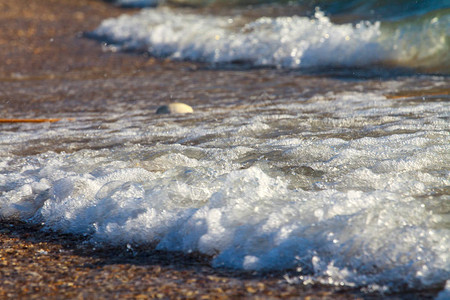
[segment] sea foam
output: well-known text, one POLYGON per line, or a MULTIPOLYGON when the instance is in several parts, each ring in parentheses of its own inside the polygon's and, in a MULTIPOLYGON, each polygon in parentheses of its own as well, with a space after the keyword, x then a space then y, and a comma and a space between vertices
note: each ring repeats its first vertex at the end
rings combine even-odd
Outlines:
POLYGON ((317 8, 313 17, 290 16, 286 17, 262 17, 255 19, 245 18, 241 16, 223 16, 189 13, 181 10, 162 7, 157 9, 145 9, 135 15, 123 15, 117 18, 104 20, 100 26, 92 32, 90 36, 107 41, 109 50, 144 51, 154 56, 221 64, 242 63, 258 66, 265 66, 287 68, 313 68, 336 67, 342 68, 355 67, 391 66, 437 70, 448 73, 449 60, 448 31, 450 24, 450 14, 436 15, 432 14, 400 21, 361 21, 355 24, 335 24, 317 8))
POLYGON ((315 282, 353 286, 382 291, 435 286, 450 276, 450 234, 448 223, 449 149, 448 103, 442 102, 401 102, 376 94, 351 92, 314 97, 314 101, 284 101, 262 106, 249 107, 242 111, 230 111, 226 114, 196 111, 196 116, 167 116, 142 118, 142 111, 129 111, 127 117, 117 118, 98 127, 88 127, 89 120, 18 131, 6 131, 1 135, 0 188, 0 215, 2 219, 17 219, 42 224, 51 229, 90 236, 92 244, 137 245, 171 251, 200 252, 211 256, 212 266, 261 271, 296 269, 302 274, 289 280, 293 282, 315 282), (35 154, 17 155, 16 150, 20 144, 26 154, 29 142, 46 144, 56 140, 65 145, 67 152, 42 151, 35 154), (89 135, 92 139, 84 148, 77 148, 77 141, 89 135))
POLYGON ((313 18, 292 16, 273 18, 263 17, 247 23, 238 18, 181 13, 165 8, 153 10, 144 10, 133 16, 123 15, 115 19, 106 20, 93 32, 94 36, 101 37, 113 44, 110 49, 146 51, 153 55, 185 60, 201 61, 215 63, 244 62, 259 66, 302 67, 340 66, 359 66, 368 65, 378 62, 387 55, 377 41, 380 35, 380 23, 361 22, 354 26, 350 24, 335 25, 321 11, 317 10, 313 18))

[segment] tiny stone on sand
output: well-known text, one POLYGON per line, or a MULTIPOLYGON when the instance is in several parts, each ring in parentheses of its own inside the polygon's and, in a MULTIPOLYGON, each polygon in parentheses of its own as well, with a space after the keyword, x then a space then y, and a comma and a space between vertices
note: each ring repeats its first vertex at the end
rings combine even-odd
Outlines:
POLYGON ((182 103, 170 103, 172 104, 164 105, 160 106, 156 111, 156 114, 178 114, 193 113, 193 111, 192 107, 186 104, 182 103))

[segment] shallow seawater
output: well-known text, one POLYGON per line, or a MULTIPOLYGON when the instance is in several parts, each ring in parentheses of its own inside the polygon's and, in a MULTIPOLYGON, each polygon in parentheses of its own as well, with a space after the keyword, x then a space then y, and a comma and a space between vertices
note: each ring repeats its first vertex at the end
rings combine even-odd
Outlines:
MULTIPOLYGON (((92 242, 147 245, 166 250, 197 251, 212 256, 213 266, 250 270, 301 269, 302 278, 325 283, 395 290, 404 285, 417 288, 441 284, 449 275, 450 218, 449 179, 450 148, 449 108, 447 79, 435 76, 378 81, 351 81, 352 90, 327 90, 322 92, 290 94, 288 98, 272 93, 265 92, 246 101, 227 99, 232 93, 224 93, 224 99, 197 104, 193 115, 156 115, 146 100, 134 101, 135 109, 71 114, 77 120, 48 124, 1 124, 0 212, 3 219, 19 219, 44 224, 49 228, 71 233, 92 235, 92 242), (386 96, 411 85, 416 80, 441 90, 441 96, 386 96)), ((349 84, 348 80, 327 79, 322 87, 333 88, 333 83, 349 84)), ((302 81, 320 80, 306 77, 302 81)))
MULTIPOLYGON (((391 292, 442 287, 450 275, 450 112, 448 75, 417 75, 414 71, 334 62, 332 67, 317 63, 312 70, 292 63, 257 64, 207 64, 179 62, 156 63, 155 72, 111 78, 82 78, 67 80, 21 79, 0 83, 4 96, 45 99, 27 113, 8 101, 0 102, 0 111, 14 111, 14 117, 32 117, 52 112, 52 116, 64 118, 62 122, 38 124, 0 124, 0 218, 42 224, 49 229, 88 236, 94 244, 142 246, 170 251, 197 252, 210 256, 212 267, 245 270, 272 271, 295 270, 299 275, 286 279, 293 283, 319 283, 360 288, 364 291, 391 292), (155 115, 157 105, 179 100, 193 106, 195 113, 184 115, 155 115), (44 101, 54 94, 65 94, 64 101, 44 101)), ((318 13, 314 25, 330 26, 337 32, 358 29, 352 26, 336 27, 318 13)), ((316 45, 320 56, 302 56, 301 60, 323 62, 329 51, 316 45)), ((285 30, 286 23, 278 18, 281 30, 285 30)), ((143 11, 148 16, 156 11, 143 11)))

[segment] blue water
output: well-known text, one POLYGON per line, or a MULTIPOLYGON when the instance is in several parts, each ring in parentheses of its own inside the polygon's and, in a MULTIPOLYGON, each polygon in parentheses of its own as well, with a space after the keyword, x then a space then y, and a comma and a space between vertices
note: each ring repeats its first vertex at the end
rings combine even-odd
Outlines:
POLYGON ((444 0, 415 1, 407 0, 343 0, 339 1, 335 0, 300 0, 296 1, 252 0, 231 1, 219 0, 170 0, 166 1, 162 0, 115 0, 116 4, 125 6, 144 7, 153 7, 159 5, 181 6, 204 7, 210 6, 233 7, 244 7, 252 4, 251 9, 259 5, 282 5, 293 7, 297 6, 304 8, 306 13, 307 12, 319 7, 329 15, 336 15, 341 14, 358 16, 365 19, 388 20, 386 19, 395 20, 413 16, 419 16, 431 12, 436 12, 450 8, 450 0, 444 0))

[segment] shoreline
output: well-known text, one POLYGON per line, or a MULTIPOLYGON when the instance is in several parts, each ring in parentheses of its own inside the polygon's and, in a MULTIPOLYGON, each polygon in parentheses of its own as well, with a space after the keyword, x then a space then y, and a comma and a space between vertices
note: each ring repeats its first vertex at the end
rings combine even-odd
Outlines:
POLYGON ((41 226, 27 224, 22 222, 9 222, 1 221, 0 226, 0 240, 2 244, 0 251, 0 298, 33 299, 54 299, 62 297, 68 299, 150 299, 154 298, 173 299, 354 299, 376 299, 380 297, 387 299, 434 299, 440 290, 411 291, 398 294, 381 295, 377 293, 364 295, 356 288, 328 286, 313 284, 309 285, 289 284, 285 278, 288 272, 280 272, 276 274, 238 271, 212 268, 207 257, 201 255, 159 251, 143 246, 137 249, 131 247, 105 246, 97 248, 85 237, 42 230, 41 226))
MULTIPOLYGON (((101 1, 91 0, 70 1, 66 0, 17 0, 13 2, 0 0, 0 26, 5 29, 0 32, 0 57, 4 58, 5 63, 0 65, 0 87, 5 86, 4 94, 0 96, 0 101, 7 104, 1 111, 3 117, 21 117, 31 115, 39 117, 65 116, 75 112, 108 111, 121 100, 124 104, 118 110, 133 106, 135 101, 148 99, 149 107, 156 107, 163 101, 167 101, 167 86, 157 89, 147 83, 161 74, 175 83, 184 81, 183 76, 189 79, 198 64, 157 60, 144 55, 104 52, 99 42, 83 37, 83 33, 95 28, 103 19, 137 11, 133 9, 123 10, 101 1), (91 86, 83 87, 88 80, 96 82, 91 86), (121 86, 125 81, 129 82, 127 86, 121 86), (118 80, 108 81, 104 78, 118 80)), ((241 298, 264 299, 290 298, 317 299, 377 299, 380 295, 363 294, 354 288, 313 285, 290 285, 283 277, 286 272, 270 275, 211 268, 208 257, 172 252, 162 252, 147 248, 133 249, 122 247, 103 247, 97 250, 83 237, 60 233, 43 231, 41 227, 19 222, 0 221, 0 298, 40 299, 69 298, 93 299, 130 298, 135 299, 158 298, 232 299, 241 298)), ((218 77, 228 85, 244 80, 256 85, 255 91, 266 83, 260 74, 239 74, 224 70, 218 77)), ((439 290, 428 290, 381 296, 390 299, 433 299, 439 290)), ((308 88, 299 84, 303 79, 293 75, 272 88, 295 91, 308 88)), ((207 95, 200 91, 193 92, 189 89, 169 92, 190 94, 196 103, 206 102, 207 95)), ((32 149, 29 151, 57 151, 59 146, 51 145, 47 148, 32 149)), ((210 94, 222 92, 228 88, 209 86, 210 94)), ((244 90, 244 95, 238 91, 239 97, 251 98, 257 92, 244 90)), ((314 77, 308 84, 313 86, 326 80, 314 77)), ((331 83, 344 86, 349 83, 329 80, 322 85, 331 83)), ((204 73, 213 72, 205 68, 204 73)))
POLYGON ((334 299, 348 299, 353 298, 347 289, 340 290, 314 286, 304 287, 290 285, 280 277, 274 276, 214 269, 210 267, 206 258, 200 256, 151 250, 114 247, 96 249, 83 238, 67 234, 41 231, 38 226, 31 226, 23 223, 16 222, 12 223, 0 223, 0 236, 3 246, 0 252, 1 267, 0 272, 0 297, 13 298, 85 298, 89 299, 124 298, 144 299, 149 298, 178 298, 227 299, 239 297, 250 298, 286 298, 311 297, 326 298, 332 295, 334 299))

